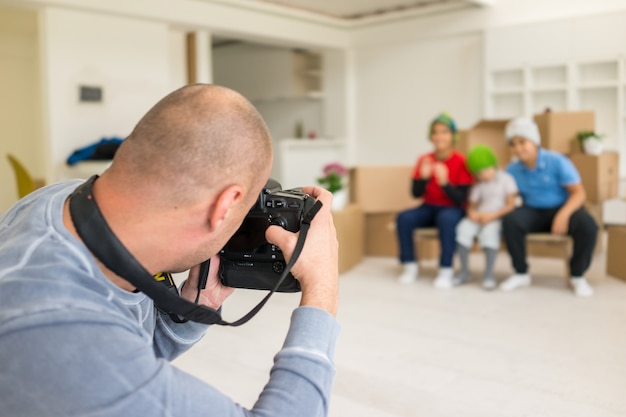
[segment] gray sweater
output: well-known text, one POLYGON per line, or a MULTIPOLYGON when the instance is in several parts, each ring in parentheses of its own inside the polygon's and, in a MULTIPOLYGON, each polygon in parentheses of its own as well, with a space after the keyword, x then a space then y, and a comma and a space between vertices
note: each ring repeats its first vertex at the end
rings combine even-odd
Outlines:
POLYGON ((155 308, 151 299, 140 293, 130 293, 114 285, 102 274, 86 247, 65 229, 62 220, 62 210, 65 199, 81 182, 73 181, 49 186, 29 195, 0 217, 0 417, 72 416, 194 416, 327 416, 329 398, 334 374, 333 355, 339 328, 334 318, 324 311, 309 307, 299 307, 293 313, 290 327, 283 347, 276 356, 269 381, 252 410, 246 410, 210 386, 168 363, 195 344, 206 332, 207 326, 195 323, 176 324, 155 308))

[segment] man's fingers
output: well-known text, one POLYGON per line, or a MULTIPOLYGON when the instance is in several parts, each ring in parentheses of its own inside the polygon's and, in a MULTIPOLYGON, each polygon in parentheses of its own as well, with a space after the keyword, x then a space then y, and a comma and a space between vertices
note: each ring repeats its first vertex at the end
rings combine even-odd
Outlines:
POLYGON ((309 186, 307 187, 303 187, 302 191, 307 194, 321 201, 324 206, 330 207, 332 200, 332 194, 327 190, 320 187, 309 186))
POLYGON ((316 186, 306 186, 301 190, 305 193, 308 194, 317 199, 321 198, 325 198, 322 196, 332 196, 332 194, 327 190, 323 188, 316 186))
POLYGON ((279 226, 272 225, 267 228, 265 235, 268 242, 279 247, 285 256, 287 261, 290 259, 297 240, 297 234, 291 232, 286 230, 279 226))
POLYGON ((221 259, 219 255, 214 255, 214 256, 210 258, 209 275, 207 276, 211 277, 219 275, 218 274, 220 263, 220 259, 221 259))

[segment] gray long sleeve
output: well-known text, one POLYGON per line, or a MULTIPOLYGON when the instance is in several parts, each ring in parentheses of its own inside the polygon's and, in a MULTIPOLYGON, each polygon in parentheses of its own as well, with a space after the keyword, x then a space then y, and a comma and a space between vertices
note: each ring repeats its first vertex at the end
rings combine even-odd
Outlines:
POLYGON ((77 184, 73 182, 47 187, 31 195, 0 217, 0 416, 24 417, 51 416, 305 416, 327 416, 329 398, 334 375, 333 354, 339 330, 338 322, 327 312, 311 307, 301 307, 294 310, 283 348, 277 353, 267 384, 253 408, 248 411, 209 385, 171 365, 169 361, 194 345, 207 332, 207 326, 194 323, 176 324, 155 309, 152 300, 144 295, 127 292, 116 286, 103 276, 86 248, 63 227, 61 217, 63 202, 77 184))

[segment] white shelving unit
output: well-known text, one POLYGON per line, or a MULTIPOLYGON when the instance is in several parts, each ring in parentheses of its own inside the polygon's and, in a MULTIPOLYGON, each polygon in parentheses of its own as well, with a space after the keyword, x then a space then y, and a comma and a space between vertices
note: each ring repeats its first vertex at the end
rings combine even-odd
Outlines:
POLYGON ((621 177, 626 177, 626 59, 622 56, 603 59, 572 62, 533 63, 514 68, 496 68, 488 69, 486 75, 487 93, 485 103, 485 113, 487 118, 501 119, 524 115, 530 116, 544 111, 548 108, 554 111, 594 110, 596 115, 596 132, 605 135, 605 146, 607 150, 615 150, 621 152, 620 165, 621 177))
POLYGON ((492 72, 487 79, 490 99, 488 113, 494 118, 508 118, 523 111, 524 107, 524 98, 526 86, 524 69, 514 68, 516 69, 503 69, 492 72))
POLYGON ((565 110, 568 106, 568 70, 566 65, 548 65, 529 68, 528 72, 530 76, 529 85, 530 83, 529 102, 533 113, 541 113, 547 108, 557 111, 565 110))

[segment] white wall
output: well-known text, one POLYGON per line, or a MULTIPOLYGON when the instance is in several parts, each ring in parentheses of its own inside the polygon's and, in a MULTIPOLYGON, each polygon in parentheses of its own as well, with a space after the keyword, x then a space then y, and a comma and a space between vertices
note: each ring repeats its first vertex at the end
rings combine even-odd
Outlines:
MULTIPOLYGON (((341 25, 324 18, 317 18, 308 13, 282 12, 286 9, 267 3, 256 4, 238 0, 220 0, 210 1, 188 0, 50 0, 17 0, 22 5, 35 7, 54 6, 117 16, 124 16, 135 19, 168 23, 174 26, 193 29, 205 29, 225 35, 233 35, 238 38, 249 39, 260 42, 317 47, 348 47, 351 38, 350 33, 341 25)), ((15 0, 0 0, 0 3, 15 3, 15 0)))
MULTIPOLYGON (((557 65, 570 65, 572 69, 570 76, 575 79, 578 66, 588 62, 615 61, 626 54, 626 11, 619 11, 609 14, 601 14, 582 17, 576 17, 555 21, 494 28, 487 31, 485 38, 486 57, 485 62, 487 71, 494 69, 523 68, 530 66, 557 65)), ((621 152, 620 169, 622 177, 626 177, 626 108, 623 102, 626 91, 626 68, 621 67, 618 76, 622 83, 619 87, 570 92, 572 99, 567 107, 571 110, 593 110, 596 114, 596 132, 606 135, 605 146, 609 149, 621 152)))
MULTIPOLYGON (((626 10, 626 0, 496 0, 492 6, 480 8, 470 6, 466 8, 451 12, 434 14, 378 24, 374 23, 357 27, 353 32, 352 44, 356 46, 380 45, 404 42, 410 39, 430 39, 463 34, 480 32, 490 29, 543 22, 552 22, 575 17, 587 17, 595 15, 605 15, 626 10)), ((554 31, 552 36, 559 36, 554 31)))
POLYGON ((41 178, 45 172, 42 139, 42 125, 38 47, 37 13, 33 11, 0 7, 0 124, 2 133, 0 139, 0 214, 9 208, 17 199, 17 188, 14 174, 5 155, 10 152, 21 161, 34 177, 41 178))
POLYGON ((186 43, 186 34, 183 30, 171 28, 169 31, 169 52, 170 84, 169 89, 173 91, 187 84, 187 66, 186 43))
POLYGON ((469 34, 452 37, 389 43, 370 47, 360 46, 355 49, 355 61, 356 163, 361 164, 412 164, 418 155, 430 149, 427 132, 429 121, 442 111, 448 111, 455 119, 460 127, 468 127, 481 118, 482 94, 482 36, 478 34, 469 34))
POLYGON ((42 11, 41 39, 44 56, 44 86, 46 97, 48 128, 46 136, 49 141, 50 156, 49 178, 57 179, 63 176, 64 162, 70 153, 78 147, 89 144, 103 137, 113 136, 126 137, 139 119, 153 104, 170 90, 170 34, 167 24, 63 9, 48 8, 42 11), (78 90, 81 84, 101 86, 103 90, 103 101, 99 103, 79 103, 78 90))
MULTIPOLYGON (((563 59, 600 59, 625 54, 623 41, 626 37, 626 0, 499 0, 490 8, 468 8, 449 13, 424 16, 381 24, 366 24, 353 31, 355 93, 351 96, 354 115, 349 130, 354 131, 356 163, 410 163, 415 154, 427 148, 424 130, 429 119, 440 109, 449 110, 463 129, 484 116, 484 79, 486 68, 497 66, 506 67, 532 62, 558 62, 563 59)), ((622 137, 614 141, 620 143, 622 152, 622 173, 626 172, 626 138, 622 137)), ((626 131, 626 118, 619 121, 625 125, 622 131, 626 131)), ((617 128, 609 126, 608 131, 614 133, 617 128)))
POLYGON ((348 52, 344 50, 335 49, 333 50, 326 50, 322 52, 323 71, 322 75, 323 107, 323 133, 326 137, 338 139, 345 139, 348 135, 348 97, 350 93, 349 86, 349 79, 348 52))
POLYGON ((626 53, 626 10, 609 14, 596 15, 566 19, 555 21, 494 28, 486 31, 486 65, 490 68, 503 68, 516 67, 534 63, 564 63, 575 61, 613 58, 626 53))
MULTIPOLYGON (((283 172, 281 152, 281 141, 286 138, 296 138, 296 125, 301 124, 304 136, 313 131, 317 137, 326 136, 323 108, 329 103, 325 98, 321 100, 308 98, 294 88, 294 80, 297 70, 294 66, 294 57, 291 49, 286 48, 244 43, 237 43, 213 48, 213 66, 214 82, 236 90, 252 101, 267 123, 272 136, 275 156, 271 174, 274 179, 282 180, 281 172, 283 172)), ((333 97, 329 97, 332 103, 333 97)))
MULTIPOLYGON (((429 119, 442 108, 448 110, 458 119, 460 127, 466 127, 482 116, 483 54, 489 52, 482 47, 481 34, 487 31, 561 19, 596 15, 614 19, 611 14, 626 10, 626 0, 498 0, 493 7, 465 9, 453 12, 382 23, 369 23, 352 27, 327 19, 316 19, 301 13, 283 13, 273 6, 249 8, 242 1, 152 0, 21 0, 20 4, 37 7, 59 6, 43 14, 52 26, 42 37, 53 52, 45 77, 50 86, 45 103, 51 107, 50 130, 55 168, 77 140, 94 140, 98 137, 84 138, 88 134, 124 134, 138 113, 142 113, 157 95, 180 84, 184 68, 178 59, 184 55, 183 30, 204 29, 217 34, 291 46, 308 46, 321 50, 336 49, 346 54, 336 61, 347 70, 343 87, 341 80, 336 84, 346 100, 337 113, 326 110, 323 116, 325 125, 334 127, 327 133, 348 138, 351 161, 361 163, 411 163, 416 153, 427 147, 424 130, 429 119), (98 115, 89 107, 77 106, 69 89, 79 79, 97 80, 105 78, 120 86, 126 84, 137 91, 128 113, 112 115, 109 106, 98 115), (78 127, 68 127, 68 121, 76 119, 89 120, 78 127), (127 73, 119 68, 119 56, 126 57, 127 73), (176 67, 167 69, 174 55, 178 56, 176 67), (182 29, 178 32, 167 31, 172 26, 182 29), (95 52, 112 54, 106 59, 95 52), (81 41, 83 31, 90 44, 81 41), (152 83, 159 88, 141 88, 152 83), (131 57, 131 50, 137 50, 139 55, 131 57), (70 18, 76 12, 82 19, 70 18)), ((564 46, 562 36, 554 30, 545 36, 545 45, 564 46)), ((586 43, 585 49, 605 48, 601 41, 586 43)), ((0 3, 15 3, 15 0, 0 0, 0 3)))

